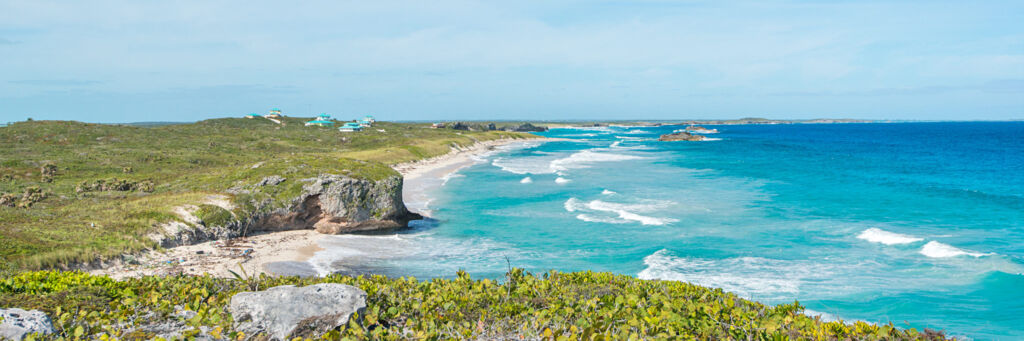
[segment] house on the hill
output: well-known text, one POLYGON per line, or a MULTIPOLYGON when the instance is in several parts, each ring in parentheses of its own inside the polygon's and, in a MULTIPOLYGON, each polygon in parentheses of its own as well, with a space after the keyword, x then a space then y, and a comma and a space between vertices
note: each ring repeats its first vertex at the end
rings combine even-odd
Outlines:
POLYGON ((263 117, 260 115, 255 113, 252 113, 245 115, 245 118, 249 119, 253 119, 263 117))
POLYGON ((283 115, 280 109, 275 108, 270 110, 270 113, 264 115, 264 117, 269 118, 278 118, 283 117, 283 115))
POLYGON ((363 120, 364 121, 371 123, 371 124, 376 122, 375 118, 371 115, 368 115, 364 117, 363 120))
POLYGON ((338 129, 339 131, 344 132, 355 132, 360 131, 362 130, 362 126, 358 123, 354 122, 347 122, 338 129))
POLYGON ((316 120, 309 121, 305 123, 305 126, 316 126, 327 127, 331 127, 335 124, 334 123, 333 121, 320 119, 316 119, 316 120))
POLYGON ((325 113, 322 113, 317 116, 317 119, 322 120, 328 121, 332 120, 331 116, 325 113))

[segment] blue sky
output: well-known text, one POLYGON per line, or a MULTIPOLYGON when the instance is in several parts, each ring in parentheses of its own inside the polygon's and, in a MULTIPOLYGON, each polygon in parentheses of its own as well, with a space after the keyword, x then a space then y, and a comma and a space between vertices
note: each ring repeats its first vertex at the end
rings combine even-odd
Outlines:
POLYGON ((761 117, 780 118, 836 117, 927 120, 1024 119, 1024 2, 1020 1, 739 1, 304 1, 299 4, 277 1, 96 1, 0 0, 0 122, 33 119, 68 119, 93 122, 185 121, 261 112, 276 106, 293 115, 327 112, 341 118, 370 114, 391 120, 491 119, 665 119, 761 117))

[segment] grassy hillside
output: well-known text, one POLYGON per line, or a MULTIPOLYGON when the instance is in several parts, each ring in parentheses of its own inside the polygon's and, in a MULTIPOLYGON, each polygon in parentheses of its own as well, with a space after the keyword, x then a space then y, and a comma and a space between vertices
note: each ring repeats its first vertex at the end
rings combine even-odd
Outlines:
POLYGON ((549 272, 538 277, 514 268, 501 283, 489 280, 474 280, 462 272, 456 278, 419 281, 413 278, 353 277, 334 275, 322 278, 270 277, 227 279, 182 276, 133 278, 121 281, 74 272, 36 272, 0 275, 0 305, 42 310, 53 317, 59 336, 65 339, 154 339, 156 331, 179 331, 189 338, 204 329, 214 338, 242 339, 246 336, 232 330, 232 319, 227 309, 232 294, 287 284, 305 285, 328 282, 350 284, 367 291, 367 308, 360 325, 351 321, 346 328, 323 335, 306 335, 315 339, 434 340, 442 339, 531 340, 944 340, 941 333, 865 323, 824 322, 802 314, 803 309, 798 303, 770 306, 738 298, 734 294, 681 282, 640 280, 629 276, 590 272, 568 273, 549 272))
MULTIPOLYGON (((388 165, 448 153, 452 144, 468 145, 478 140, 532 137, 528 134, 507 132, 471 132, 429 128, 429 124, 402 124, 381 122, 362 132, 340 133, 335 128, 303 127, 304 118, 284 118, 281 125, 266 119, 229 118, 203 121, 197 123, 148 127, 56 121, 19 122, 0 129, 0 212, 0 261, 13 262, 24 268, 39 268, 121 254, 153 246, 144 236, 160 223, 178 219, 171 211, 176 206, 201 203, 205 198, 235 186, 250 185, 267 176, 278 175, 294 179, 314 177, 324 172, 374 180, 397 174, 388 165)), ((256 191, 244 198, 229 195, 229 199, 238 203, 236 212, 209 212, 219 217, 244 215, 253 207, 241 204, 255 200, 281 205, 299 193, 302 184, 294 181, 265 191, 256 191)))

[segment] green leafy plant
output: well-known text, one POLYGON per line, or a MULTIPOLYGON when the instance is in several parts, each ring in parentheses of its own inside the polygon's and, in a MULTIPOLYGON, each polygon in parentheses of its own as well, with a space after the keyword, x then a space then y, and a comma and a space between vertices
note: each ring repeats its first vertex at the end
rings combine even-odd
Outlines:
POLYGON ((356 286, 367 292, 366 312, 342 328, 317 336, 323 339, 365 339, 388 340, 425 339, 482 339, 623 340, 628 339, 679 340, 741 339, 749 340, 945 340, 943 333, 930 330, 901 329, 889 324, 835 321, 827 322, 802 314, 803 308, 798 302, 773 306, 742 299, 733 294, 682 282, 642 280, 629 276, 589 272, 535 274, 513 268, 502 282, 486 279, 474 279, 462 270, 449 279, 418 280, 410 277, 358 276, 333 275, 320 278, 250 276, 242 269, 229 279, 205 276, 142 277, 118 281, 77 272, 48 271, 4 274, 0 279, 0 305, 42 310, 53 318, 59 333, 47 337, 70 339, 152 339, 160 326, 177 325, 181 337, 213 336, 236 339, 250 337, 235 330, 227 307, 233 294, 281 285, 309 285, 319 283, 340 283, 356 286))

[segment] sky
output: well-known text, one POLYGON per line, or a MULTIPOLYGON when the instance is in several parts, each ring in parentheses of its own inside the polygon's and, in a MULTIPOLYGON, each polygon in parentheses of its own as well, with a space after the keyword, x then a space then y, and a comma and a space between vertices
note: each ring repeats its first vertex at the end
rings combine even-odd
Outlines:
POLYGON ((762 117, 785 119, 838 118, 917 120, 987 120, 1024 119, 1024 1, 550 1, 210 1, 100 0, 92 1, 0 0, 0 123, 28 118, 98 122, 188 121, 265 112, 274 107, 296 117, 326 112, 340 119, 372 114, 384 120, 517 120, 704 119, 762 117))

